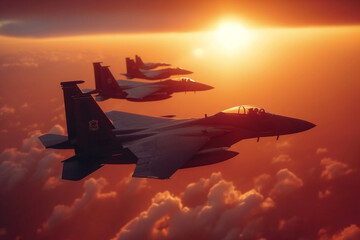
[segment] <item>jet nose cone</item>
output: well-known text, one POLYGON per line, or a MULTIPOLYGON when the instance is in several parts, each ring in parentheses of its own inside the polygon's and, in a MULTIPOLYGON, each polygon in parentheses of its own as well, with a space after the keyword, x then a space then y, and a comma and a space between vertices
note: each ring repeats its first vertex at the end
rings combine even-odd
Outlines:
POLYGON ((310 122, 303 120, 298 120, 298 122, 296 123, 298 131, 300 132, 308 130, 316 126, 316 125, 310 122))
POLYGON ((281 135, 297 133, 301 132, 306 131, 316 126, 316 125, 310 122, 303 120, 294 118, 284 117, 280 117, 275 121, 276 129, 277 127, 277 132, 281 134, 281 135))
POLYGON ((203 84, 202 85, 202 89, 205 90, 210 90, 215 88, 209 85, 203 84))
POLYGON ((305 127, 307 131, 308 130, 315 127, 316 125, 310 122, 304 121, 306 122, 304 125, 304 129, 305 127))
POLYGON ((187 70, 183 70, 183 73, 186 74, 192 74, 194 72, 187 70))

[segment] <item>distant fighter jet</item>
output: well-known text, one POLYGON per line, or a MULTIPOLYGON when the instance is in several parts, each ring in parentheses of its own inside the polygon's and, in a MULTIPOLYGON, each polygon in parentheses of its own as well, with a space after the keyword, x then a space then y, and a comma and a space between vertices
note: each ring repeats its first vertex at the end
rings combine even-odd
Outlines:
POLYGON ((189 78, 182 78, 179 80, 172 80, 170 79, 159 82, 151 83, 123 80, 117 80, 117 82, 107 66, 103 66, 99 63, 93 63, 94 69, 96 90, 86 89, 82 90, 89 93, 99 93, 95 98, 98 101, 103 101, 110 98, 126 99, 130 101, 153 101, 166 99, 171 97, 171 94, 175 92, 198 91, 210 90, 212 87, 195 81, 189 78))
POLYGON ((170 66, 170 64, 166 63, 144 63, 141 58, 137 55, 135 55, 135 59, 136 65, 139 69, 143 69, 148 70, 156 68, 162 66, 170 66))
POLYGON ((121 74, 123 75, 130 79, 136 78, 150 80, 159 80, 168 78, 174 75, 179 75, 192 74, 193 72, 180 68, 167 68, 156 70, 150 70, 140 69, 132 59, 128 58, 126 58, 126 63, 127 73, 121 74))
POLYGON ((227 150, 234 144, 243 139, 285 135, 305 131, 314 127, 312 123, 298 119, 273 114, 266 111, 262 108, 247 105, 234 107, 211 116, 202 118, 180 120, 146 116, 123 112, 112 111, 105 114, 89 94, 83 94, 76 85, 83 81, 61 82, 63 88, 68 136, 53 134, 47 134, 39 137, 42 143, 46 148, 65 149, 75 149, 75 155, 63 161, 63 167, 62 178, 69 180, 80 180, 101 167, 105 164, 136 164, 135 170, 132 176, 137 177, 165 179, 169 178, 179 169, 207 165, 223 161, 234 157, 238 153, 227 150))

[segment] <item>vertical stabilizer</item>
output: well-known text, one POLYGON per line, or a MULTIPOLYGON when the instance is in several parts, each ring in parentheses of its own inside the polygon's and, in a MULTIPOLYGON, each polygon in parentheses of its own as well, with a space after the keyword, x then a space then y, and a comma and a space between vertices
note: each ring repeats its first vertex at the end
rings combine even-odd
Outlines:
POLYGON ((81 96, 75 96, 73 99, 75 116, 76 136, 76 145, 75 150, 76 154, 80 154, 84 153, 87 155, 95 156, 104 154, 104 148, 112 146, 116 139, 112 131, 114 127, 111 122, 100 108, 92 97, 88 95, 81 96))
POLYGON ((141 73, 136 64, 137 63, 133 62, 135 61, 129 58, 126 58, 126 62, 127 74, 141 74, 141 73))
POLYGON ((144 63, 141 58, 137 55, 135 55, 135 59, 136 65, 139 69, 140 68, 145 65, 144 64, 144 63))
POLYGON ((74 106, 73 101, 73 96, 79 96, 83 95, 83 94, 77 85, 82 83, 85 81, 71 81, 69 82, 61 82, 61 84, 63 92, 65 109, 67 127, 67 131, 69 140, 71 140, 75 139, 76 135, 75 114, 74 106))
POLYGON ((108 66, 103 66, 102 68, 101 66, 100 77, 100 84, 101 88, 100 91, 100 95, 105 98, 108 97, 119 98, 123 98, 126 94, 124 93, 112 74, 108 66))
POLYGON ((95 62, 94 64, 93 62, 94 72, 95 82, 96 90, 99 91, 101 90, 101 71, 102 65, 101 67, 101 62, 95 62))

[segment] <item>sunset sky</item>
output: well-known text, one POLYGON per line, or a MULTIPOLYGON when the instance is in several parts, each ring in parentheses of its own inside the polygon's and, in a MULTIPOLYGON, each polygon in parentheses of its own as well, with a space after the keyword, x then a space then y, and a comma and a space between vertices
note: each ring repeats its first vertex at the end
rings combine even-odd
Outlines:
POLYGON ((321 239, 360 239, 360 147, 360 111, 360 5, 359 1, 181 1, 91 1, 87 3, 67 1, 12 1, 4 0, 0 9, 0 239, 321 239), (105 111, 115 110, 154 116, 174 114, 179 118, 203 117, 237 105, 248 104, 260 106, 273 113, 302 119, 315 123, 316 127, 308 131, 293 135, 267 138, 243 140, 230 149, 240 153, 236 157, 218 164, 177 171, 170 180, 131 179, 135 165, 107 165, 79 182, 61 180, 62 160, 74 155, 72 151, 44 150, 37 137, 48 132, 66 134, 63 100, 60 81, 85 80, 80 88, 94 88, 92 62, 100 61, 109 66, 116 79, 123 79, 120 74, 125 72, 125 57, 133 57, 137 53, 146 62, 167 62, 195 72, 190 77, 197 81, 213 86, 213 91, 178 93, 168 100, 143 103, 112 99, 98 104, 105 111))

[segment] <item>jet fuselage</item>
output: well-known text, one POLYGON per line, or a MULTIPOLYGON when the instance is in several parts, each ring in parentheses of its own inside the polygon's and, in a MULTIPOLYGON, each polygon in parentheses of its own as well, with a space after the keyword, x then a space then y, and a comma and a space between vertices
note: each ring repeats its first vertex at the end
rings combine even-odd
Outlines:
POLYGON ((165 69, 153 70, 145 70, 141 69, 137 72, 124 74, 126 77, 132 79, 132 78, 136 78, 150 80, 159 80, 168 78, 174 75, 182 75, 191 74, 194 72, 180 68, 163 68, 165 69))
POLYGON ((301 132, 312 128, 316 125, 306 121, 265 112, 254 114, 245 114, 221 112, 212 116, 197 119, 175 120, 165 125, 156 126, 146 129, 137 130, 129 134, 120 134, 116 136, 126 147, 126 142, 132 142, 144 138, 150 138, 158 134, 168 134, 170 131, 172 135, 191 136, 204 136, 210 139, 184 166, 185 167, 191 167, 211 164, 226 160, 235 154, 234 152, 224 153, 234 144, 244 139, 277 136, 301 132), (213 154, 219 160, 208 160, 213 154), (206 154, 208 161, 196 161, 203 158, 206 154), (222 157, 219 153, 223 153, 222 157))

